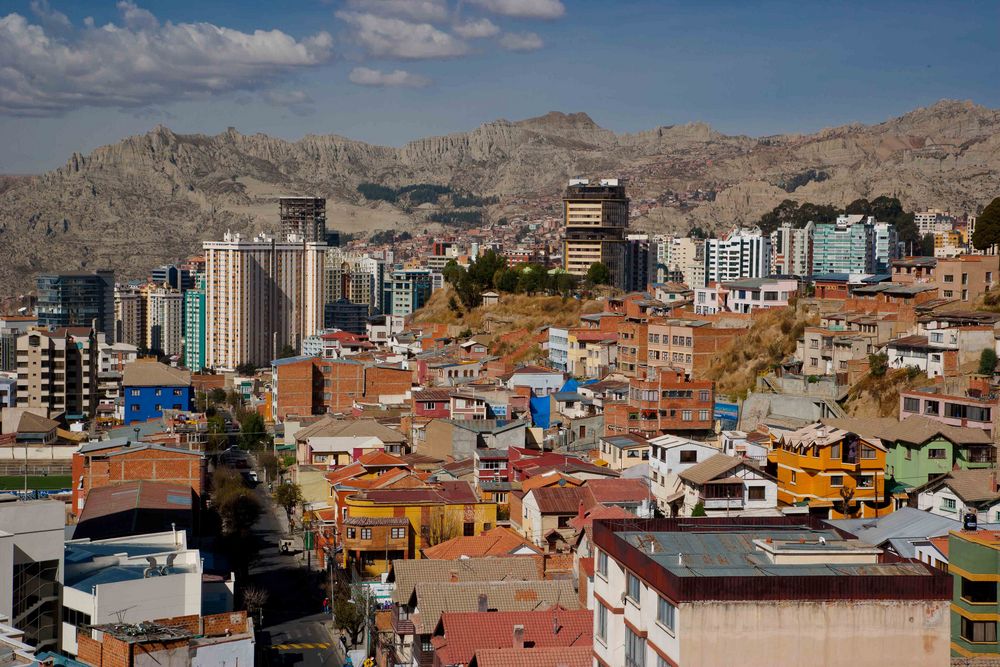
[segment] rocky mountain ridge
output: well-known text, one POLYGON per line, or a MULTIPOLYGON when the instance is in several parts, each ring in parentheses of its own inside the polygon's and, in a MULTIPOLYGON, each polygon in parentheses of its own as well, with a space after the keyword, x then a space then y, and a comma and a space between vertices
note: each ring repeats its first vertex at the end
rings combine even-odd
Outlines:
POLYGON ((660 127, 632 134, 614 134, 582 113, 553 113, 520 121, 496 120, 468 132, 419 139, 397 148, 374 145, 334 135, 310 135, 293 142, 261 134, 243 135, 232 128, 215 136, 178 134, 163 126, 86 154, 73 154, 63 167, 39 176, 0 178, 0 284, 6 294, 29 288, 34 272, 112 266, 123 276, 139 276, 158 263, 197 252, 201 240, 218 237, 226 230, 273 229, 277 219, 276 197, 283 194, 314 194, 328 197, 330 226, 349 231, 413 227, 423 222, 387 204, 366 202, 355 189, 363 181, 395 186, 422 182, 439 183, 482 194, 527 198, 556 195, 567 178, 580 175, 626 177, 633 199, 656 201, 635 225, 650 231, 683 231, 694 225, 720 228, 753 221, 784 198, 843 205, 860 196, 897 195, 907 207, 940 207, 962 212, 977 210, 1000 192, 1000 112, 967 102, 943 101, 876 125, 851 124, 814 133, 762 137, 726 136, 701 123, 660 127), (664 194, 700 189, 715 193, 707 200, 671 205, 664 194))

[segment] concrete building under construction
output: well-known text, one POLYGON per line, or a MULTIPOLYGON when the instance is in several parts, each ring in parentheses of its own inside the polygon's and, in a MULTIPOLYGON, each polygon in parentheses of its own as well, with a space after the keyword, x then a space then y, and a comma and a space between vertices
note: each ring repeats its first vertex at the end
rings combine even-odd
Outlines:
POLYGON ((297 235, 307 242, 327 243, 326 216, 326 199, 319 197, 280 197, 279 202, 279 212, 281 228, 281 238, 285 239, 290 235, 297 235))

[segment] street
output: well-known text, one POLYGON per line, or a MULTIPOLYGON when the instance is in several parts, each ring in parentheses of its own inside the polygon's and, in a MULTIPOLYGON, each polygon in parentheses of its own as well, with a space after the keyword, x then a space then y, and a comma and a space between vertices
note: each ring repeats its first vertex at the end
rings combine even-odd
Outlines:
MULTIPOLYGON (((319 588, 320 573, 308 573, 297 555, 278 553, 278 538, 285 535, 285 518, 281 509, 273 506, 268 496, 266 485, 261 484, 255 491, 265 511, 253 530, 262 543, 259 557, 250 570, 250 585, 266 590, 268 595, 263 612, 263 626, 259 635, 264 665, 285 667, 294 665, 340 667, 344 664, 343 650, 339 640, 331 628, 330 615, 322 613, 322 594, 319 588)), ((295 536, 296 549, 301 549, 300 537, 295 536)))

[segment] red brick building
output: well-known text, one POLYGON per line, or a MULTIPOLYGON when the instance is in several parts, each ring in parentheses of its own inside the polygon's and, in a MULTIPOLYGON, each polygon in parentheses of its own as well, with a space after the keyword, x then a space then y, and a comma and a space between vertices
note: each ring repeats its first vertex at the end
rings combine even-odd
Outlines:
POLYGON ((201 452, 147 443, 137 443, 121 439, 102 442, 88 443, 72 456, 72 512, 78 515, 83 508, 88 493, 95 488, 137 481, 167 482, 190 487, 197 497, 201 496, 205 487, 205 460, 201 452))
POLYGON ((359 361, 342 359, 335 360, 316 358, 293 358, 273 362, 273 417, 282 422, 289 414, 298 416, 345 413, 349 413, 356 402, 377 402, 382 397, 404 396, 411 390, 413 373, 409 370, 389 365, 367 364, 359 361))
POLYGON ((630 378, 627 402, 605 403, 605 435, 633 433, 648 439, 670 432, 712 430, 714 423, 714 383, 709 380, 693 380, 688 378, 682 369, 672 367, 650 368, 650 377, 646 379, 630 378))

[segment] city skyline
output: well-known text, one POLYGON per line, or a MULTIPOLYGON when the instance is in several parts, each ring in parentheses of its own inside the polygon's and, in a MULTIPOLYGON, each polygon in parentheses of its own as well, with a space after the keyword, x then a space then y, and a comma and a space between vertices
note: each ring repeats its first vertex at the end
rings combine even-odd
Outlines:
POLYGON ((939 6, 923 3, 806 7, 777 2, 757 6, 626 3, 496 0, 396 2, 388 0, 295 3, 278 14, 235 8, 229 3, 15 1, 0 19, 0 56, 8 66, 0 77, 0 137, 6 142, 0 173, 34 173, 62 165, 69 156, 165 124, 179 132, 215 134, 232 125, 247 134, 262 132, 294 140, 308 134, 336 134, 381 145, 398 145, 421 137, 469 130, 499 117, 514 120, 556 111, 588 113, 599 125, 620 133, 702 120, 725 134, 761 135, 812 131, 853 122, 877 122, 944 98, 969 99, 986 106, 1000 106, 995 85, 1000 60, 988 29, 1000 18, 1000 8, 985 3, 939 6))

